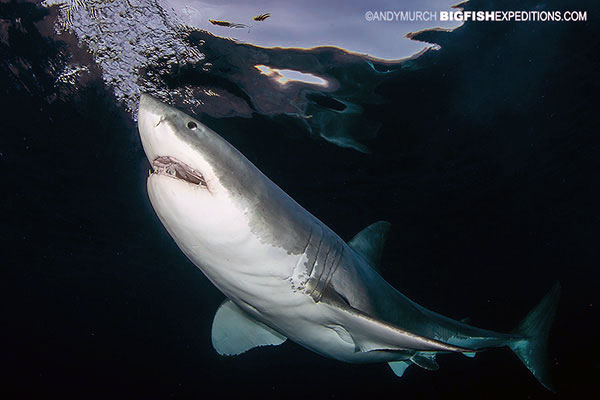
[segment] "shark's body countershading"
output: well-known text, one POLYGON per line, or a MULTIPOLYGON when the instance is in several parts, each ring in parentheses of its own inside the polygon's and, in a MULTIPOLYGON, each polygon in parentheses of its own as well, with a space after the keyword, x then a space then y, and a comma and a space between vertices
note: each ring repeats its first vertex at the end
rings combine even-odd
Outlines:
POLYGON ((155 170, 148 179, 148 193, 159 218, 181 249, 228 298, 218 310, 213 323, 213 344, 220 354, 235 355, 257 346, 280 344, 288 338, 320 354, 343 361, 357 363, 388 362, 399 377, 409 365, 416 364, 427 369, 437 369, 436 354, 442 352, 459 352, 471 356, 483 348, 509 346, 544 386, 550 387, 544 358, 548 332, 558 298, 558 284, 512 333, 505 334, 482 329, 442 316, 416 304, 388 284, 375 270, 389 223, 379 222, 368 227, 347 243, 287 195, 226 141, 196 120, 143 94, 139 110, 139 129, 145 151, 155 170))

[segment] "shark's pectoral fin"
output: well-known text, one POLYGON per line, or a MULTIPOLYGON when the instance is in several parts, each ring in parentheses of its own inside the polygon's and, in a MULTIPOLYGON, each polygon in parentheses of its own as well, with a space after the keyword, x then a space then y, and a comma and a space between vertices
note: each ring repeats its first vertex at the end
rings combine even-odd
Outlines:
POLYGON ((278 345, 284 342, 287 338, 266 325, 256 320, 246 313, 230 300, 226 300, 219 308, 216 313, 213 321, 212 330, 212 344, 216 351, 221 355, 238 355, 255 347, 271 345, 278 345))
POLYGON ((390 222, 382 221, 378 221, 365 228, 353 237, 348 243, 350 247, 366 259, 367 262, 375 269, 379 268, 380 262, 388 232, 391 226, 390 222))
POLYGON ((393 362, 388 362, 388 364, 396 376, 401 377, 402 377, 406 369, 411 365, 411 361, 395 361, 393 362))

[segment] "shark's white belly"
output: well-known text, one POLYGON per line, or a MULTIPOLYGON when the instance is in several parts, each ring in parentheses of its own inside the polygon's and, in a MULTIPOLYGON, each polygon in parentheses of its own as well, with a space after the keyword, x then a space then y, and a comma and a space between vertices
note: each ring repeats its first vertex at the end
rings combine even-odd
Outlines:
POLYGON ((218 204, 219 210, 202 209, 192 214, 187 212, 189 202, 186 193, 179 193, 177 184, 170 185, 168 190, 158 190, 158 184, 169 177, 154 176, 148 181, 149 195, 159 217, 180 248, 209 279, 218 288, 232 301, 256 319, 299 344, 325 356, 348 362, 373 362, 390 360, 388 355, 358 351, 351 332, 340 322, 342 311, 324 302, 317 302, 308 292, 307 287, 310 277, 306 267, 307 254, 292 254, 261 239, 257 233, 252 231, 250 222, 244 211, 233 207, 233 203, 226 198, 218 204), (225 233, 208 234, 203 230, 220 225, 228 225, 225 233), (169 203, 170 207, 160 206, 169 203))
POLYGON ((340 310, 323 302, 317 302, 307 294, 305 288, 307 277, 302 275, 302 266, 305 260, 305 255, 291 255, 281 249, 260 242, 253 235, 249 235, 245 243, 239 245, 235 253, 246 253, 248 257, 218 257, 208 260, 202 253, 193 250, 186 254, 225 295, 251 316, 297 343, 322 355, 342 361, 355 363, 389 361, 397 357, 381 353, 367 353, 358 351, 351 333, 340 322, 340 310), (245 258, 245 264, 241 266, 232 260, 245 258))

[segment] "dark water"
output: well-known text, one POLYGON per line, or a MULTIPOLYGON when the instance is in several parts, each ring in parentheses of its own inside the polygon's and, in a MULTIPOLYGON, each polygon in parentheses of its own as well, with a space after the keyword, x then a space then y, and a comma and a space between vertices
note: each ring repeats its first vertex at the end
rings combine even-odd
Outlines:
MULTIPOLYGON (((4 289, 2 338, 4 373, 0 389, 13 397, 131 397, 138 398, 191 397, 343 398, 391 396, 409 398, 576 398, 595 388, 594 381, 600 371, 598 273, 600 139, 598 135, 598 52, 597 7, 570 1, 567 8, 588 10, 591 22, 576 24, 468 24, 452 33, 424 33, 422 38, 441 44, 443 50, 427 54, 376 88, 384 104, 366 107, 365 118, 382 124, 378 136, 367 143, 373 153, 364 154, 309 137, 303 128, 284 118, 204 119, 300 203, 346 239, 370 223, 384 218, 394 224, 383 261, 383 275, 395 286, 421 304, 455 318, 470 317, 475 325, 508 332, 558 279, 564 290, 549 345, 557 396, 544 390, 510 351, 499 349, 480 354, 474 359, 453 355, 439 356, 440 371, 430 372, 412 366, 400 380, 384 365, 348 365, 322 358, 292 343, 251 351, 237 358, 220 358, 211 347, 210 328, 214 312, 224 298, 181 253, 154 215, 145 192, 146 162, 134 124, 98 78, 71 95, 55 98, 51 63, 61 64, 60 43, 39 33, 43 13, 27 2, 1 2, 0 8, 3 30, 0 69, 2 220, 0 227, 4 289)), ((532 9, 535 3, 498 5, 473 0, 473 9, 532 9)))

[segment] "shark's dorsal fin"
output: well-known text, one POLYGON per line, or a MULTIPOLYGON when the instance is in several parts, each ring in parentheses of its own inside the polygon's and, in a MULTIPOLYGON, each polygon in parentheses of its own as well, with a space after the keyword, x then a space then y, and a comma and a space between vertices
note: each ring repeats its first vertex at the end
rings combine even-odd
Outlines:
POLYGON ((284 342, 287 338, 264 324, 256 320, 246 313, 230 300, 226 300, 219 308, 216 313, 213 321, 212 330, 212 344, 216 351, 221 355, 238 355, 255 347, 270 345, 278 345, 284 342))
POLYGON ((378 269, 382 257, 383 249, 391 224, 386 221, 378 221, 365 228, 353 237, 348 243, 350 247, 365 258, 373 268, 378 269))

